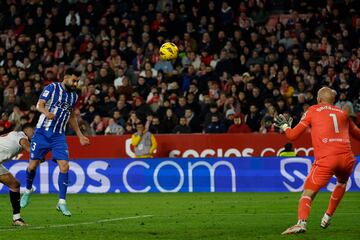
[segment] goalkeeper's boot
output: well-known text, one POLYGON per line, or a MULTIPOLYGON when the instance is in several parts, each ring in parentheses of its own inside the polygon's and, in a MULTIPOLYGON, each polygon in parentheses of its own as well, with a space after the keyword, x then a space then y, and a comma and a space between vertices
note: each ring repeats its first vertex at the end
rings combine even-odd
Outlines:
POLYGON ((20 226, 21 227, 28 226, 28 224, 26 224, 24 220, 21 218, 14 220, 13 221, 12 225, 15 226, 20 226))
POLYGON ((29 190, 26 190, 23 194, 20 201, 20 207, 23 208, 24 208, 29 204, 30 200, 30 196, 33 191, 33 189, 29 190))
POLYGON ((283 235, 295 234, 304 233, 306 232, 306 221, 299 220, 297 224, 285 230, 282 234, 283 235))
POLYGON ((320 226, 324 229, 326 229, 330 224, 331 220, 331 216, 329 216, 329 215, 325 213, 322 219, 320 226))
POLYGON ((71 212, 68 209, 66 203, 58 203, 56 209, 60 212, 65 216, 71 217, 69 216, 71 216, 71 212))

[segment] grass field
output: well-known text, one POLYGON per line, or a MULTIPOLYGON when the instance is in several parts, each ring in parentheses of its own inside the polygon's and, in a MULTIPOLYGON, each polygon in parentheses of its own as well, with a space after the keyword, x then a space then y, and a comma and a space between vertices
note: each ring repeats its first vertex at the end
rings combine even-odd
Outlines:
POLYGON ((0 195, 0 239, 16 240, 23 239, 29 240, 36 239, 56 240, 65 239, 69 240, 80 239, 178 239, 184 240, 191 239, 204 239, 208 240, 229 239, 352 239, 360 239, 360 193, 347 193, 333 220, 332 225, 326 230, 321 229, 319 224, 329 198, 329 193, 320 193, 314 203, 306 234, 295 236, 281 236, 280 233, 287 227, 295 223, 297 214, 297 203, 300 193, 189 193, 159 194, 78 194, 68 196, 68 203, 73 216, 69 218, 61 215, 55 210, 57 195, 33 195, 31 204, 22 211, 22 216, 31 226, 24 228, 15 228, 10 226, 11 213, 9 200, 7 195, 0 195))

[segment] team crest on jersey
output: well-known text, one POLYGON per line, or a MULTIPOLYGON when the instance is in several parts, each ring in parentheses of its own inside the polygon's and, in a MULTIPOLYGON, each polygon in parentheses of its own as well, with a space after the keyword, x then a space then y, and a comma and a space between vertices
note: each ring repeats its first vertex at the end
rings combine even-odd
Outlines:
POLYGON ((50 92, 47 90, 45 90, 42 95, 43 97, 47 97, 48 96, 50 92))

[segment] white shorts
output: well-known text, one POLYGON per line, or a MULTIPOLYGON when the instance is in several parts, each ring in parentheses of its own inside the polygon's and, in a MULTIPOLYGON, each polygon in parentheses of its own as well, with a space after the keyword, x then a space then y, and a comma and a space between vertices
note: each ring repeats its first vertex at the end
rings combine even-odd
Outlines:
POLYGON ((5 174, 9 173, 8 169, 6 168, 1 164, 0 165, 0 176, 5 174))

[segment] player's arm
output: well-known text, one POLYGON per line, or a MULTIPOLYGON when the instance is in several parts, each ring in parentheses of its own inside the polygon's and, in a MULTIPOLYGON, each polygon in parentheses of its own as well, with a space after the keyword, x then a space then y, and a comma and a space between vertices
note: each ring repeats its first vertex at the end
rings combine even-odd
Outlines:
POLYGON ((90 144, 90 140, 85 136, 82 133, 79 127, 76 117, 74 113, 74 111, 72 111, 69 119, 69 123, 70 127, 74 130, 79 139, 81 145, 86 145, 90 144))
POLYGON ((153 154, 155 150, 157 147, 157 142, 153 134, 151 134, 151 143, 150 154, 153 154))
POLYGON ((360 130, 350 118, 349 120, 349 132, 351 136, 357 140, 359 140, 360 142, 360 130))
POLYGON ((54 84, 49 84, 51 85, 46 86, 42 92, 37 103, 36 108, 37 110, 45 115, 47 119, 53 119, 55 118, 55 114, 48 111, 48 109, 44 106, 46 106, 46 102, 52 97, 52 93, 55 91, 54 86, 54 84))
POLYGON ((132 135, 131 140, 131 144, 135 147, 138 145, 141 140, 141 135, 140 135, 136 133, 132 135))
POLYGON ((294 127, 295 128, 289 128, 291 127, 286 128, 285 131, 286 137, 290 140, 295 140, 302 135, 302 134, 307 128, 307 126, 303 125, 301 122, 294 127))
POLYGON ((28 139, 26 138, 21 138, 19 142, 20 146, 21 144, 22 149, 28 151, 26 152, 30 152, 30 143, 28 139))
POLYGON ((42 99, 39 99, 39 100, 36 107, 37 110, 45 115, 47 119, 53 119, 55 118, 55 114, 51 112, 47 111, 49 110, 45 108, 46 101, 42 99))

